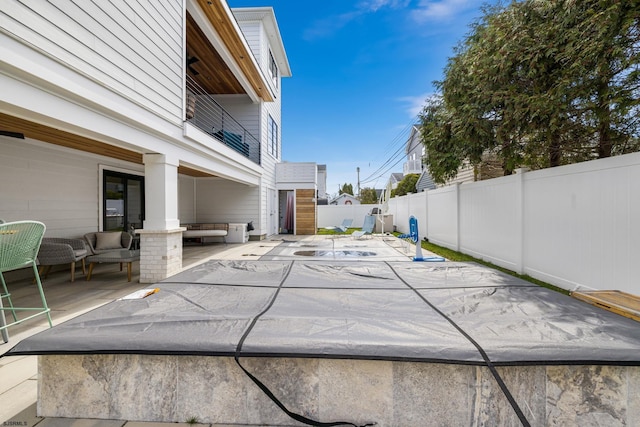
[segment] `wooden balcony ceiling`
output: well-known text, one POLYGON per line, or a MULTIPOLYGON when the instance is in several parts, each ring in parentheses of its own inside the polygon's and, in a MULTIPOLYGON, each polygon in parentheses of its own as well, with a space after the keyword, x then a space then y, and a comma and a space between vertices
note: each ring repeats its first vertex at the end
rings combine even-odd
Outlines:
MULTIPOLYGON (((187 14, 186 32, 187 58, 188 63, 187 72, 194 79, 210 94, 244 94, 246 91, 191 16, 187 14)), ((265 101, 269 102, 273 100, 262 73, 252 60, 252 53, 248 51, 241 35, 234 24, 233 17, 229 17, 222 3, 218 1, 198 0, 200 6, 246 78, 256 93, 265 101)))
MULTIPOLYGON (((0 113, 0 131, 22 134, 25 138, 29 138, 98 155, 104 156, 138 164, 143 164, 143 155, 137 152, 107 144, 93 139, 78 135, 2 113, 0 113)), ((212 177, 216 175, 183 166, 178 166, 178 173, 190 176, 199 177, 212 177)), ((19 138, 15 141, 21 141, 19 138)))

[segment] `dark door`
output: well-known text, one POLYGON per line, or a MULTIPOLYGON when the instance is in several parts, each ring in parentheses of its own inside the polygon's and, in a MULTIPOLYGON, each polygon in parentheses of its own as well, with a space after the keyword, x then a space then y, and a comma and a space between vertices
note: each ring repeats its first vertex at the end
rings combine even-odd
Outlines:
POLYGON ((134 229, 142 228, 142 222, 144 219, 144 177, 117 172, 105 170, 103 176, 103 227, 104 231, 130 231, 134 229))

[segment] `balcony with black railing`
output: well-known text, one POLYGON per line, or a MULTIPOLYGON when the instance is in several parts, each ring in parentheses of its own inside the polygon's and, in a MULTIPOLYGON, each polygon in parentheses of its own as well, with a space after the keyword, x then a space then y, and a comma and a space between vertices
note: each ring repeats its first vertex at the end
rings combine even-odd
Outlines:
POLYGON ((232 116, 209 94, 188 75, 186 81, 187 89, 187 96, 186 121, 190 123, 211 136, 214 140, 226 145, 260 166, 261 161, 260 142, 232 116))

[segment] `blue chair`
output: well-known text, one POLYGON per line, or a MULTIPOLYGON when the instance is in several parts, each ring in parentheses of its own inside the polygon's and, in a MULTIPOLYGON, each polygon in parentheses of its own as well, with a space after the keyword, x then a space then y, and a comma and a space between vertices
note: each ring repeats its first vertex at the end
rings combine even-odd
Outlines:
POLYGON ((360 239, 367 235, 371 236, 375 227, 375 223, 376 219, 374 215, 367 215, 365 217, 362 229, 354 231, 351 235, 353 239, 360 239))
POLYGON ((344 219, 341 225, 337 226, 335 226, 325 227, 326 230, 333 230, 340 233, 345 233, 352 224, 353 223, 353 219, 344 219))

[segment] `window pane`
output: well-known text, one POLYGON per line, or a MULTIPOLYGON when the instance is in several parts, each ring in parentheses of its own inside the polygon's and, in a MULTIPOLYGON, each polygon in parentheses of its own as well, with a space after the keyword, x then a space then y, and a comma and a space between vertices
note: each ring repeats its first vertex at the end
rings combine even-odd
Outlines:
POLYGON ((124 179, 116 176, 105 176, 105 201, 104 205, 105 209, 105 214, 104 231, 120 231, 124 229, 124 200, 125 196, 124 179))

